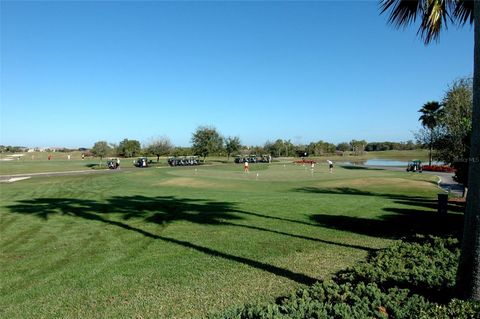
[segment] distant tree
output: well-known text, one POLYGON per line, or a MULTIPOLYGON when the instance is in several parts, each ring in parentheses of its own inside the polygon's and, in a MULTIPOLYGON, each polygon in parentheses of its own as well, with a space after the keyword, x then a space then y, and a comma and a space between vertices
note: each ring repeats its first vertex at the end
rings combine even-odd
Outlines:
POLYGON ((321 140, 317 142, 311 142, 311 143, 307 145, 306 149, 307 153, 317 156, 321 156, 325 154, 330 154, 335 153, 336 147, 335 145, 321 140))
POLYGON ((173 156, 187 156, 192 155, 193 151, 192 148, 188 147, 176 147, 172 150, 173 156))
POLYGON ((268 153, 264 148, 265 147, 259 146, 252 146, 251 145, 250 150, 252 153, 253 154, 259 154, 257 155, 268 153))
POLYGON ((443 111, 442 106, 439 102, 435 101, 431 101, 424 104, 422 108, 418 111, 422 114, 419 118, 419 121, 421 121, 422 126, 426 128, 430 131, 429 135, 430 139, 428 142, 429 150, 429 165, 433 164, 432 163, 432 152, 435 141, 434 139, 435 135, 433 131, 438 125, 439 119, 441 116, 443 111))
POLYGON ((282 139, 278 139, 273 143, 272 147, 274 150, 277 157, 283 156, 282 155, 282 153, 284 149, 284 141, 282 139))
POLYGON ((95 143, 91 150, 91 153, 96 157, 100 157, 101 160, 110 153, 111 149, 107 142, 105 141, 99 141, 95 143))
POLYGON ((271 154, 278 157, 283 156, 287 157, 290 156, 294 155, 294 151, 295 147, 291 142, 290 140, 277 139, 274 143, 266 142, 271 144, 265 145, 265 149, 269 149, 271 154))
POLYGON ((192 143, 192 149, 196 155, 202 156, 205 160, 207 155, 221 151, 223 147, 223 139, 214 127, 200 126, 196 130, 193 134, 191 141, 192 143))
POLYGON ((363 154, 368 143, 364 140, 353 140, 350 142, 351 148, 355 154, 356 155, 358 155, 363 154))
POLYGON ((344 153, 351 150, 351 146, 350 144, 346 142, 341 142, 343 143, 339 143, 336 147, 337 150, 342 152, 344 153))
POLYGON ((157 162, 159 162, 159 160, 160 156, 167 155, 171 153, 174 147, 172 143, 170 142, 169 138, 164 136, 165 137, 161 137, 154 139, 147 145, 146 150, 149 154, 152 154, 157 156, 157 162))
MULTIPOLYGON (((377 151, 398 150, 414 150, 421 147, 413 142, 412 140, 409 140, 405 142, 391 142, 387 141, 381 142, 370 142, 366 145, 365 150, 370 152, 371 151, 377 151)), ((428 145, 428 141, 427 143, 422 142, 422 144, 428 145)), ((421 132, 422 134, 421 135, 423 136, 423 132, 421 132)))
POLYGON ((240 138, 238 137, 227 137, 225 140, 225 148, 227 155, 227 162, 229 159, 230 155, 240 150, 241 146, 240 138))
POLYGON ((140 154, 141 150, 141 145, 139 141, 135 140, 130 140, 126 138, 124 140, 120 142, 117 148, 117 154, 120 156, 128 158, 129 157, 134 157, 140 154))
MULTIPOLYGON (((442 144, 441 140, 443 135, 441 126, 437 126, 436 128, 430 129, 423 127, 414 133, 414 138, 415 136, 416 141, 423 149, 427 148, 438 149, 442 148, 441 144, 442 144), (433 143, 431 147, 430 145, 433 143)), ((438 159, 435 152, 432 158, 438 159)))
POLYGON ((405 148, 403 149, 408 150, 415 150, 417 146, 412 140, 408 140, 405 144, 405 148))
POLYGON ((279 156, 279 154, 278 154, 274 143, 270 141, 268 141, 264 144, 263 148, 265 151, 267 153, 273 156, 279 156))

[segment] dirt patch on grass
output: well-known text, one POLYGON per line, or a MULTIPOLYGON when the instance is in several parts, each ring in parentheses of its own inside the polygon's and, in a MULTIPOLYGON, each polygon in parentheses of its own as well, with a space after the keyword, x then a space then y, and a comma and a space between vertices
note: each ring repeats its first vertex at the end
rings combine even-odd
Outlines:
POLYGON ((331 187, 357 187, 380 186, 394 186, 404 188, 430 188, 435 185, 431 182, 427 181, 415 180, 400 178, 363 178, 359 179, 352 179, 333 181, 329 181, 329 182, 318 185, 324 187, 326 186, 331 187))
POLYGON ((154 186, 178 186, 182 187, 203 188, 225 188, 225 186, 224 185, 220 185, 216 183, 206 181, 198 179, 185 177, 178 177, 155 183, 154 186))

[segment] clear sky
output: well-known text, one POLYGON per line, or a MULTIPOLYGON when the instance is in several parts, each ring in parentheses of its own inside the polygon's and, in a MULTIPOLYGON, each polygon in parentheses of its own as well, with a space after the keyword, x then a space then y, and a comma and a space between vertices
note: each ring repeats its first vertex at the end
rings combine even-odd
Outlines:
POLYGON ((147 142, 153 137, 168 136, 175 145, 188 146, 193 131, 200 125, 215 126, 223 136, 238 136, 245 145, 262 145, 266 140, 289 139, 294 143, 306 143, 320 139, 336 143, 355 139, 399 141, 413 139, 412 131, 419 129, 418 110, 427 101, 441 99, 448 85, 455 79, 473 74, 473 28, 469 25, 459 28, 451 25, 438 42, 426 47, 416 35, 417 26, 398 31, 386 23, 387 17, 379 14, 378 2, 326 2, 322 1, 294 2, 259 1, 237 2, 161 2, 157 1, 19 2, 1 0, 1 82, 0 145, 87 147, 100 140, 116 143, 126 138, 147 142))

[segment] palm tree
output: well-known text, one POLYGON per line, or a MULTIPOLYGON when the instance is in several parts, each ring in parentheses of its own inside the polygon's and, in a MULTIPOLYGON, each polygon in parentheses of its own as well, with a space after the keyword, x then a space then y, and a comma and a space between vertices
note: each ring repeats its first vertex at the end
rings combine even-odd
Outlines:
POLYGON ((442 113, 442 105, 436 101, 426 102, 419 111, 422 114, 419 119, 424 127, 430 130, 429 143, 429 165, 432 165, 432 153, 434 138, 434 130, 438 124, 438 119, 442 113))
POLYGON ((469 176, 467 202, 464 221, 464 227, 460 259, 457 274, 457 290, 460 296, 469 299, 480 300, 480 1, 466 0, 380 0, 381 13, 389 12, 389 22, 398 28, 408 25, 416 21, 417 16, 421 22, 418 32, 426 44, 438 39, 442 28, 447 28, 448 22, 464 26, 467 22, 474 25, 474 71, 472 129, 469 163, 469 176))

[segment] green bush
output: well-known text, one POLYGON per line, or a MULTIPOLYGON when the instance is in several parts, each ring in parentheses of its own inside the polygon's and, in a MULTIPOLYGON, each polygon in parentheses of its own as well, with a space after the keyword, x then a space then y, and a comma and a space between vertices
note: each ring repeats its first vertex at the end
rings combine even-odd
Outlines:
POLYGON ((476 319, 480 318, 480 302, 466 301, 456 299, 452 299, 448 304, 444 305, 436 305, 422 312, 419 318, 422 319, 431 319, 429 318, 444 319, 452 318, 459 319, 476 319))
POLYGON ((450 238, 444 239, 436 237, 417 237, 413 238, 410 242, 401 241, 386 249, 381 250, 372 255, 365 261, 338 273, 335 279, 338 283, 351 282, 373 282, 385 289, 392 287, 408 288, 413 292, 427 296, 432 300, 447 302, 452 297, 455 284, 456 271, 460 252, 458 240, 450 238))
POLYGON ((424 309, 429 309, 435 307, 419 295, 410 295, 408 290, 393 288, 384 293, 376 284, 368 284, 360 283, 353 285, 348 283, 340 285, 332 281, 317 283, 307 289, 300 289, 289 297, 283 299, 276 304, 254 304, 230 310, 221 315, 211 316, 211 318, 221 318, 228 319, 232 318, 246 319, 263 318, 267 319, 301 318, 411 318, 413 314, 419 314, 424 309))
POLYGON ((480 303, 449 298, 455 283, 455 275, 459 254, 458 240, 449 238, 425 237, 418 236, 408 242, 402 241, 386 249, 377 251, 364 262, 337 274, 334 280, 315 284, 307 288, 300 289, 288 297, 279 299, 274 303, 255 303, 228 310, 221 314, 212 315, 208 318, 239 319, 334 318, 451 318, 469 319, 480 318, 480 303), (430 300, 444 300, 446 304, 439 304, 430 300))

